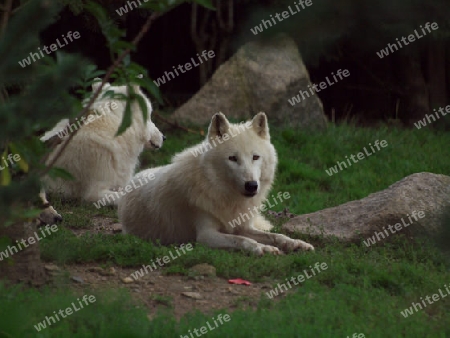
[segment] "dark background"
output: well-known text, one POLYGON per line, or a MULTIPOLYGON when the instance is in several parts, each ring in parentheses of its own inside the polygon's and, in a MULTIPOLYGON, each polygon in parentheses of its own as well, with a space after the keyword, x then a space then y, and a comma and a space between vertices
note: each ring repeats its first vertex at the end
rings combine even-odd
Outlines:
MULTIPOLYGON (((214 1, 218 12, 197 7, 197 37, 203 40, 196 48, 191 30, 191 25, 194 5, 188 3, 175 8, 156 20, 132 56, 133 60, 146 67, 151 78, 156 79, 179 64, 184 64, 200 50, 214 50, 216 55, 202 78, 199 67, 185 73, 166 83, 161 89, 167 108, 177 107, 189 99, 213 73, 215 69, 232 55, 245 43, 257 39, 263 39, 280 32, 286 32, 295 40, 313 82, 318 83, 338 69, 348 69, 351 75, 342 82, 318 93, 324 105, 325 113, 330 117, 333 109, 337 120, 352 119, 362 124, 371 124, 377 121, 411 123, 438 107, 448 104, 448 82, 449 26, 450 2, 441 0, 423 1, 368 1, 364 0, 332 1, 313 1, 313 5, 255 36, 249 30, 262 21, 294 5, 294 1, 214 1), (411 34, 427 22, 437 22, 440 28, 382 59, 375 54, 397 38, 411 34), (229 21, 230 6, 233 16, 229 21)), ((43 33, 43 42, 50 43, 70 30, 80 32, 82 39, 69 44, 66 52, 79 52, 105 70, 112 62, 96 20, 85 11, 78 11, 74 5, 64 10, 55 24, 43 33)), ((120 16, 114 10, 126 5, 127 1, 97 1, 107 8, 114 20, 127 30, 127 40, 131 40, 137 33, 150 12, 141 8, 130 11, 128 15, 120 16)))

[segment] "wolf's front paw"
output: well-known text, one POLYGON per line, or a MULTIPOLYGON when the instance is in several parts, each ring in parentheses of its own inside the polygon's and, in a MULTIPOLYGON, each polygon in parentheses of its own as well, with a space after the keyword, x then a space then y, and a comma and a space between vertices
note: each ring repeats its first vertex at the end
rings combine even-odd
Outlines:
POLYGON ((314 247, 310 244, 306 242, 300 240, 294 239, 290 239, 287 241, 281 246, 283 251, 295 251, 299 250, 308 251, 314 251, 314 247))
POLYGON ((276 255, 283 255, 283 252, 279 249, 276 247, 268 245, 260 244, 262 243, 257 243, 254 249, 253 250, 254 253, 260 256, 265 255, 263 254, 268 253, 276 255))

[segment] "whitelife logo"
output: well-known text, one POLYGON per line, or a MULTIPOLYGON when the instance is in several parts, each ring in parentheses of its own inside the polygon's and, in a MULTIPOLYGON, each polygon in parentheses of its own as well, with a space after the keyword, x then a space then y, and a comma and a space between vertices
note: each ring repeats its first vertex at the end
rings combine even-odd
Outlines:
POLYGON ((150 181, 155 179, 154 173, 150 173, 149 175, 143 176, 138 177, 131 180, 130 184, 128 184, 122 189, 118 191, 114 191, 115 196, 111 193, 107 193, 104 197, 96 202, 93 202, 94 206, 98 209, 103 206, 110 205, 108 204, 113 204, 123 196, 132 191, 141 187, 145 185, 150 181), (137 181, 139 181, 139 185, 137 185, 137 181), (141 177, 143 180, 142 182, 141 177))
MULTIPOLYGON (((402 223, 396 223, 394 226, 388 224, 388 228, 392 234, 393 234, 401 230, 402 230, 402 224, 405 228, 412 224, 413 222, 411 218, 411 216, 412 216, 415 220, 417 223, 418 219, 420 219, 425 217, 425 213, 422 211, 417 212, 414 210, 411 214, 411 215, 407 214, 408 220, 412 223, 407 223, 402 217, 401 220, 402 223)), ((382 239, 386 239, 385 238, 390 236, 390 234, 384 226, 383 229, 384 233, 382 232, 375 232, 373 236, 362 242, 367 246, 365 247, 368 247, 375 244, 382 239)))
POLYGON ((339 69, 336 73, 332 72, 332 76, 335 82, 330 81, 327 75, 326 78, 326 82, 324 81, 320 82, 319 85, 314 84, 314 83, 307 86, 309 94, 307 90, 300 90, 298 94, 287 101, 293 106, 299 103, 303 100, 304 101, 310 97, 310 92, 312 97, 317 93, 336 83, 340 80, 342 80, 350 75, 349 70, 345 69, 343 70, 339 69), (339 79, 338 81, 337 76, 339 79))
POLYGON ((449 114, 450 112, 450 104, 445 107, 441 107, 437 109, 433 109, 434 113, 434 116, 430 114, 426 114, 424 119, 420 120, 415 123, 414 124, 417 129, 421 129, 423 127, 427 126, 428 123, 436 122, 437 119, 440 119, 441 116, 437 113, 440 112, 442 116, 446 116, 448 112, 449 114), (445 112, 444 111, 445 108, 445 112))
POLYGON ((196 63, 194 59, 195 58, 191 58, 192 64, 188 61, 185 65, 181 65, 179 64, 175 69, 175 66, 172 67, 174 72, 175 72, 176 76, 175 76, 173 72, 169 71, 169 72, 165 71, 164 75, 156 80, 157 81, 153 81, 158 88, 161 84, 164 84, 172 79, 176 78, 175 77, 180 75, 177 70, 178 69, 181 73, 185 73, 193 68, 192 65, 196 67, 203 63, 202 57, 204 58, 205 62, 208 61, 208 58, 214 58, 215 54, 213 50, 208 51, 204 50, 201 54, 201 57, 197 52, 197 58, 200 63, 196 63), (172 78, 169 77, 172 76, 172 78))
MULTIPOLYGON (((253 209, 255 213, 255 215, 252 211, 250 207, 248 209, 251 215, 251 218, 248 213, 239 213, 239 217, 238 218, 228 222, 229 225, 233 228, 242 224, 254 217, 260 214, 260 212, 258 211, 264 212, 267 208, 266 204, 262 204, 259 206, 254 206, 253 209)), ((290 192, 278 192, 277 196, 281 204, 282 201, 283 203, 283 199, 288 199, 291 197, 289 193, 290 192)), ((266 200, 268 207, 273 207, 277 205, 278 203, 277 199, 272 194, 273 203, 275 204, 271 204, 269 199, 266 200)))
POLYGON ((68 124, 61 130, 57 132, 58 138, 62 139, 66 137, 71 133, 80 128, 82 122, 84 126, 89 124, 118 108, 117 102, 112 102, 110 103, 106 103, 101 107, 97 110, 93 110, 88 116, 82 116, 80 121, 77 117, 73 124, 66 123, 68 124), (105 110, 106 107, 106 112, 105 110))
POLYGON ((418 29, 414 30, 414 34, 410 34, 406 39, 406 37, 402 37, 400 42, 398 38, 396 38, 397 44, 397 46, 394 42, 393 44, 388 43, 388 47, 385 48, 375 53, 380 57, 378 58, 382 58, 389 55, 389 54, 399 50, 399 47, 402 48, 404 44, 405 46, 409 44, 410 42, 414 42, 416 40, 416 36, 418 40, 419 39, 423 37, 429 33, 433 30, 437 30, 439 28, 437 23, 435 22, 431 23, 431 25, 428 21, 425 25, 425 29, 420 25, 421 30, 424 35, 420 35, 417 31, 417 30, 418 29), (406 41, 407 38, 409 42, 406 41))
MULTIPOLYGON (((77 298, 79 307, 78 309, 74 302, 71 303, 72 306, 65 309, 60 309, 58 312, 61 317, 65 318, 70 315, 84 308, 82 301, 84 302, 87 307, 90 304, 95 302, 96 300, 95 296, 91 295, 84 295, 81 302, 79 298, 77 298)), ((58 315, 54 310, 54 315, 46 316, 44 320, 36 325, 34 325, 35 329, 39 332, 44 329, 52 324, 56 324, 57 321, 61 321, 58 315)))
MULTIPOLYGON (((290 7, 292 6, 288 6, 289 12, 288 11, 284 11, 280 13, 276 13, 275 16, 279 23, 280 22, 284 20, 282 19, 287 19, 291 15, 297 14, 298 13, 303 9, 312 5, 312 0, 308 0, 304 1, 302 0, 297 1, 299 2, 294 2, 295 7, 297 10, 297 12, 290 7), (281 20, 281 16, 283 17, 281 20)), ((266 28, 272 27, 272 22, 274 26, 275 24, 276 26, 277 22, 273 16, 274 15, 270 15, 270 20, 261 20, 261 24, 250 29, 253 34, 256 35, 263 32, 266 28), (268 24, 269 26, 266 25, 268 24)))
POLYGON ((54 224, 52 225, 46 225, 45 227, 41 228, 40 233, 43 237, 39 237, 39 233, 35 232, 33 237, 29 237, 28 239, 16 240, 16 245, 8 246, 6 250, 0 252, 0 261, 7 258, 29 246, 36 243, 42 239, 47 237, 44 231, 45 230, 48 235, 57 231, 58 231, 58 226, 54 224))
MULTIPOLYGON (((427 304, 423 298, 424 297, 420 297, 422 304, 418 303, 411 303, 412 306, 405 310, 401 311, 401 315, 406 318, 411 315, 412 315, 425 307, 427 307, 427 304), (423 308, 422 306, 423 303, 423 308)), ((425 298, 430 305, 437 301, 450 295, 450 290, 446 283, 445 285, 445 289, 447 292, 447 294, 443 293, 441 289, 438 290, 440 294, 434 294, 431 296, 427 295, 425 298), (431 297, 433 300, 432 302, 430 299, 431 297), (441 296, 442 298, 439 297, 441 296)))
POLYGON ((69 44, 68 40, 67 39, 71 42, 73 42, 75 38, 76 39, 80 39, 80 34, 77 30, 73 33, 69 31, 66 36, 62 35, 63 41, 64 39, 65 44, 62 44, 59 39, 59 38, 56 39, 56 43, 51 44, 48 48, 48 46, 43 46, 42 51, 40 47, 38 47, 38 52, 34 53, 30 51, 28 58, 24 59, 23 60, 18 62, 22 68, 23 68, 38 60, 39 60, 44 57, 43 51, 48 55, 57 50, 69 44), (50 51, 47 49, 50 48, 50 51))
MULTIPOLYGON (((177 256, 173 255, 171 250, 170 252, 169 250, 169 255, 163 256, 161 259, 160 257, 156 258, 156 261, 160 267, 162 267, 166 264, 167 264, 171 261, 171 257, 173 261, 174 260, 181 256, 181 255, 186 253, 193 250, 193 247, 191 243, 188 243, 184 248, 184 244, 180 244, 179 248, 175 248, 175 250, 177 254, 177 256), (182 251, 182 254, 181 254, 178 250, 182 251)), ((158 268, 155 263, 155 259, 154 261, 153 259, 149 265, 141 265, 144 267, 139 270, 138 270, 131 274, 134 280, 137 280, 150 272, 157 270, 158 268)))
POLYGON ((200 337, 204 334, 208 333, 208 331, 211 331, 219 327, 218 321, 222 326, 225 323, 230 321, 231 319, 230 315, 226 314, 225 315, 219 314, 216 318, 212 318, 215 325, 214 327, 210 325, 209 321, 205 322, 207 326, 203 326, 199 329, 195 328, 193 330, 195 334, 195 337, 192 331, 188 329, 189 335, 180 335, 180 338, 189 338, 200 337))
MULTIPOLYGON (((331 176, 338 173, 340 169, 341 170, 343 170, 342 165, 346 168, 347 168, 347 164, 345 162, 341 162, 337 161, 335 166, 325 170, 328 175, 331 176), (339 170, 338 169, 339 166, 339 170)), ((369 145, 373 153, 368 152, 365 146, 363 149, 365 153, 360 152, 356 155, 359 160, 361 160, 365 158, 365 157, 364 153, 367 155, 367 156, 371 156, 375 151, 375 150, 370 142, 369 145)), ((381 151, 380 144, 382 148, 384 148, 388 146, 388 144, 386 140, 381 140, 383 141, 376 140, 373 145, 378 149, 376 150, 381 151)), ((350 157, 355 164, 359 161, 355 159, 355 155, 351 154, 350 157)), ((348 164, 350 167, 352 164, 348 156, 345 156, 348 164)))
POLYGON ((221 144, 230 139, 230 134, 232 138, 238 135, 242 132, 252 127, 252 121, 246 121, 248 122, 243 122, 238 125, 238 129, 235 135, 230 128, 229 133, 225 133, 221 136, 217 136, 214 138, 210 138, 210 141, 206 140, 192 150, 190 150, 191 154, 195 157, 201 155, 214 148, 221 144))
POLYGON ((314 267, 310 266, 309 267, 312 274, 310 275, 307 270, 303 270, 304 274, 305 275, 301 274, 296 277, 292 276, 289 281, 287 277, 285 283, 278 283, 276 288, 273 289, 266 293, 267 297, 271 299, 279 295, 278 288, 282 294, 289 289, 286 285, 287 284, 290 290, 292 288, 291 281, 294 285, 298 285, 305 281, 305 277, 306 275, 306 280, 329 268, 325 262, 320 263, 316 262, 314 265, 314 267), (285 291, 281 290, 284 286, 285 291), (297 282, 298 279, 298 284, 297 282))
POLYGON ((7 159, 12 166, 15 162, 19 162, 21 159, 20 155, 18 154, 13 154, 9 153, 6 159, 5 158, 3 155, 2 160, 4 162, 5 166, 2 166, 0 160, 0 171, 5 169, 9 166, 7 161, 7 159))

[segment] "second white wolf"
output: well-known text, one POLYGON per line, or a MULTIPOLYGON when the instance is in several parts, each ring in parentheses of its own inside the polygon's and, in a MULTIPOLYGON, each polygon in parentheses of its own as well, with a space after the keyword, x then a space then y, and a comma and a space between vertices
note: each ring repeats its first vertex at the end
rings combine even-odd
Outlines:
MULTIPOLYGON (((118 189, 123 188, 132 177, 138 164, 138 158, 144 147, 157 149, 163 146, 164 136, 151 120, 152 107, 150 101, 136 84, 132 86, 133 90, 142 97, 147 107, 147 122, 144 121, 142 109, 136 101, 131 104, 132 118, 131 126, 120 136, 115 135, 122 121, 125 111, 126 101, 102 96, 107 91, 113 91, 114 93, 128 96, 127 86, 114 86, 106 83, 103 87, 99 97, 91 107, 88 123, 79 123, 79 129, 77 133, 57 160, 55 166, 63 168, 73 175, 75 180, 52 179, 47 176, 44 181, 46 190, 50 192, 59 193, 66 198, 78 198, 92 202, 104 200, 118 189), (99 110, 103 114, 98 114, 99 110)), ((42 142, 57 134, 62 138, 62 143, 58 145, 50 156, 47 162, 51 161, 60 148, 67 141, 69 128, 72 132, 72 126, 68 126, 68 120, 62 120, 50 131, 41 138, 42 142)), ((99 83, 92 85, 93 93, 97 90, 99 83)), ((73 129, 77 129, 75 122, 73 129)))

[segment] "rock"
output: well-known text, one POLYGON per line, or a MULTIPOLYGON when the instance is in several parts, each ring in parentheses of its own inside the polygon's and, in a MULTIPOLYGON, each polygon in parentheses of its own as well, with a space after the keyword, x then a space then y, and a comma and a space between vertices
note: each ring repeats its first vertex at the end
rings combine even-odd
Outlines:
POLYGON ((112 232, 114 233, 118 233, 122 232, 122 225, 118 223, 116 223, 112 225, 111 228, 112 232))
POLYGON ((203 264, 198 264, 190 268, 189 271, 193 273, 194 275, 211 276, 215 277, 216 275, 216 269, 215 267, 205 263, 201 263, 203 264))
POLYGON ((305 129, 324 129, 327 125, 327 119, 323 112, 323 106, 317 95, 313 95, 292 106, 287 100, 298 94, 300 90, 306 91, 311 83, 308 72, 302 60, 295 42, 285 34, 277 36, 269 42, 250 42, 240 48, 236 54, 218 68, 210 80, 187 102, 174 112, 172 118, 200 124, 209 123, 213 114, 220 111, 230 118, 242 120, 251 118, 254 114, 262 111, 266 113, 270 123, 305 129))
POLYGON ((134 279, 133 279, 130 277, 124 277, 126 278, 122 278, 122 282, 125 284, 127 284, 134 283, 134 279))
POLYGON ((71 276, 71 280, 77 283, 84 284, 84 282, 83 278, 82 278, 79 276, 71 276))
POLYGON ((60 271, 60 268, 57 266, 53 264, 45 264, 44 266, 45 270, 49 271, 50 272, 55 272, 60 271))
POLYGON ((107 270, 102 269, 99 273, 100 275, 105 276, 112 276, 116 274, 116 271, 114 267, 111 267, 107 270))
POLYGON ((202 299, 203 297, 199 294, 201 293, 195 292, 182 292, 181 294, 189 298, 198 299, 202 299))
MULTIPOLYGON (((307 214, 294 217, 290 221, 283 225, 283 229, 289 233, 297 232, 316 235, 318 234, 333 235, 344 241, 357 241, 374 236, 375 231, 379 233, 385 228, 389 235, 386 239, 394 237, 395 233, 388 230, 389 225, 395 226, 400 222, 401 228, 397 233, 413 236, 425 233, 432 234, 439 230, 445 209, 450 206, 450 177, 448 176, 424 172, 410 175, 382 191, 374 193, 363 199, 349 202, 338 206, 307 214), (416 211, 417 220, 411 216, 412 211, 416 211), (423 218, 417 217, 418 212, 423 212, 423 218), (412 222, 407 218, 409 213, 412 222), (402 221, 406 223, 411 225, 406 226, 402 221)), ((381 235, 377 239, 384 241, 381 235)))

